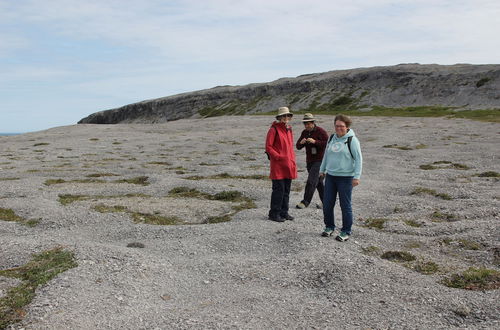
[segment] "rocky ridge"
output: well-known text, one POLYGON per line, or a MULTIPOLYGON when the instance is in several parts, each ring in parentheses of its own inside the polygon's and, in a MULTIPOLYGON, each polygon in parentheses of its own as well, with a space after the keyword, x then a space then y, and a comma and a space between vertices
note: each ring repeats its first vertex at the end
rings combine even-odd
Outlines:
POLYGON ((250 114, 269 111, 283 105, 287 105, 295 110, 335 110, 340 109, 369 111, 376 106, 396 108, 404 107, 429 106, 455 107, 459 109, 489 109, 500 108, 500 64, 480 65, 463 64, 447 65, 439 65, 401 64, 394 66, 363 68, 302 75, 295 78, 284 78, 268 83, 259 83, 242 86, 219 86, 214 88, 148 100, 94 113, 80 120, 79 123, 109 124, 124 123, 159 123, 186 118, 196 118, 223 115, 235 115, 250 114))

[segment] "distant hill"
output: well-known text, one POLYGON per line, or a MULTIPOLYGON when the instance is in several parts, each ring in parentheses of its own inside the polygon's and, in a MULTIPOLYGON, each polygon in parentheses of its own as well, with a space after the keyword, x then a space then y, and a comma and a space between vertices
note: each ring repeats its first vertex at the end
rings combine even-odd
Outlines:
POLYGON ((449 65, 439 65, 401 64, 394 66, 363 68, 302 75, 295 78, 282 78, 272 82, 251 84, 242 86, 223 86, 144 101, 123 106, 119 108, 96 112, 80 120, 79 123, 111 124, 120 123, 158 123, 190 117, 196 118, 223 115, 249 114, 276 110, 279 106, 288 105, 293 111, 330 112, 334 113, 344 110, 370 111, 375 106, 394 108, 425 106, 455 107, 459 109, 493 109, 500 108, 500 64, 478 65, 463 64, 449 65))

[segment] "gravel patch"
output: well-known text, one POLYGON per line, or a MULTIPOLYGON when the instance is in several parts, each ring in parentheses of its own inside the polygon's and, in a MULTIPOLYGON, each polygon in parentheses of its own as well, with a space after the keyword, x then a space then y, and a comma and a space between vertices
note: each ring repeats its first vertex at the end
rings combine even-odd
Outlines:
MULTIPOLYGON (((498 148, 500 144, 499 124, 456 119, 355 117, 353 127, 361 142, 365 162, 360 186, 352 193, 355 218, 353 238, 343 243, 320 236, 323 225, 322 211, 312 207, 290 211, 297 220, 277 223, 266 220, 271 191, 270 180, 245 178, 250 175, 268 175, 268 162, 264 152, 264 138, 273 117, 257 116, 180 120, 163 124, 139 125, 74 125, 15 136, 0 137, 0 208, 11 209, 21 218, 39 221, 35 227, 0 220, 0 269, 18 267, 29 261, 31 255, 60 245, 75 253, 78 266, 60 274, 46 285, 38 289, 24 320, 11 329, 167 329, 359 328, 382 329, 429 329, 444 328, 491 329, 500 327, 499 290, 477 291, 450 288, 440 283, 445 277, 472 267, 484 267, 498 271, 500 263, 500 199, 498 178, 477 176, 488 171, 500 172, 498 148), (187 187, 209 195, 236 190, 254 201, 256 208, 234 209, 242 203, 192 197, 186 198, 168 196, 168 192, 175 187, 187 187), (134 222, 131 212, 163 216, 176 216, 189 224, 165 226, 134 222), (380 257, 386 251, 408 252, 417 257, 413 262, 394 262, 380 257), (428 275, 415 270, 416 264, 434 262, 439 270, 428 275), (232 221, 204 225, 208 217, 229 214, 232 221), (148 185, 114 182, 141 176, 148 176, 148 185), (60 201, 60 195, 81 195, 87 198, 64 205, 60 201), (98 212, 96 205, 125 207, 128 211, 98 212), (370 227, 371 219, 384 219, 382 228, 370 227), (46 185, 48 179, 60 179, 71 182, 46 185), (419 166, 437 163, 439 168, 426 170, 419 166), (105 182, 76 182, 91 178, 105 182)), ((307 176, 304 151, 296 153, 300 173, 291 194, 291 207, 300 201, 307 176)), ((334 117, 320 116, 320 125, 331 133, 334 117)), ((0 277, 0 295, 18 282, 0 277)), ((297 139, 303 126, 296 118, 293 123, 297 139)), ((337 223, 342 220, 338 206, 335 211, 337 223)), ((311 205, 319 201, 316 195, 311 205)))

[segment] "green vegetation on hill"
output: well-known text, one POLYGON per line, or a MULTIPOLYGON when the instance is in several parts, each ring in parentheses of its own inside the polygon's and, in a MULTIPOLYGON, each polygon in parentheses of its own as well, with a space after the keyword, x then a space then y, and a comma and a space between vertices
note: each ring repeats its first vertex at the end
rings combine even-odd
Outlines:
MULTIPOLYGON (((307 112, 311 112, 315 114, 322 114, 335 115, 340 113, 352 116, 377 116, 400 117, 437 117, 464 118, 474 120, 500 123, 500 109, 461 110, 451 107, 430 106, 408 107, 394 108, 379 106, 373 106, 371 110, 363 109, 351 103, 347 103, 342 105, 326 104, 318 105, 313 102, 311 106, 305 109, 290 109, 296 114, 302 114, 307 112)), ((265 115, 275 115, 275 111, 259 113, 265 115)))

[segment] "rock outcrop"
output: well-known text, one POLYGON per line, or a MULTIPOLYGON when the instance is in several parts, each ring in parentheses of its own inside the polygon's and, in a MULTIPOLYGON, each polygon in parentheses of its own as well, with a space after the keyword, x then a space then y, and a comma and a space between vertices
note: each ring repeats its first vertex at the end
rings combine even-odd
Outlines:
POLYGON ((500 108, 500 65, 472 65, 468 64, 440 65, 401 64, 396 66, 364 68, 303 75, 295 78, 284 78, 268 83, 251 84, 243 86, 223 86, 134 103, 119 108, 97 112, 79 121, 79 123, 111 124, 120 123, 158 123, 190 117, 196 118, 222 115, 258 113, 271 111, 280 106, 287 105, 294 110, 326 111, 349 110, 369 111, 376 106, 395 108, 423 106, 455 107, 459 109, 493 109, 500 108))

